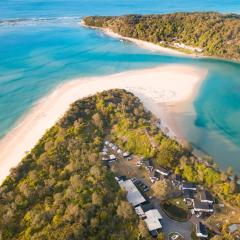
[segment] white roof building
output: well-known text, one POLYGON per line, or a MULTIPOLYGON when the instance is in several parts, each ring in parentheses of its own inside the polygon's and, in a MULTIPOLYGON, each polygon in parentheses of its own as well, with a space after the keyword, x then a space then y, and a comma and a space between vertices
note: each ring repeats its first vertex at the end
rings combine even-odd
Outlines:
POLYGON ((152 209, 145 212, 146 219, 144 220, 146 224, 149 231, 149 232, 157 230, 162 229, 162 225, 161 225, 160 221, 162 218, 162 217, 160 213, 157 209, 152 209))
POLYGON ((126 190, 127 194, 127 198, 128 202, 132 204, 134 207, 140 204, 145 202, 146 201, 145 199, 139 191, 132 181, 132 180, 128 179, 130 180, 122 181, 124 182, 119 182, 120 186, 124 188, 126 190))
POLYGON ((162 219, 162 217, 160 213, 157 209, 153 209, 146 211, 145 214, 147 218, 162 219))
POLYGON ((228 227, 230 233, 234 233, 235 231, 240 230, 240 224, 233 224, 228 227))
POLYGON ((162 226, 159 220, 155 218, 147 218, 144 220, 147 226, 147 227, 150 232, 156 230, 161 229, 162 227, 162 226))

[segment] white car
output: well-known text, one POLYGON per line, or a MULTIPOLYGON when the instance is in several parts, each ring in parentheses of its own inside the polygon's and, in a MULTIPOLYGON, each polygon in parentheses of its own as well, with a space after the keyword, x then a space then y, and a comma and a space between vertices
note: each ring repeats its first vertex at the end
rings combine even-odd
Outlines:
POLYGON ((117 150, 117 146, 113 145, 112 148, 113 151, 116 151, 117 150))
POLYGON ((150 181, 153 183, 155 183, 157 180, 157 178, 155 177, 150 177, 150 181))
POLYGON ((104 152, 108 152, 108 150, 105 146, 102 151, 104 152))
POLYGON ((116 160, 116 156, 112 154, 112 155, 109 156, 110 160, 116 160))
POLYGON ((129 157, 131 154, 128 152, 124 152, 123 155, 123 157, 129 157))
POLYGON ((118 149, 117 152, 118 154, 122 154, 123 151, 120 149, 118 149))
POLYGON ((138 167, 142 166, 143 162, 139 160, 137 161, 137 165, 138 167))

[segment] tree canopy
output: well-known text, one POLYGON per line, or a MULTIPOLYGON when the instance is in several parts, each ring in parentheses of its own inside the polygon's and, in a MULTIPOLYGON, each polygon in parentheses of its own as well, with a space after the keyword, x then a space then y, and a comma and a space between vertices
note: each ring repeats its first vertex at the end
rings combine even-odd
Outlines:
POLYGON ((177 44, 184 44, 196 48, 202 49, 203 55, 212 56, 235 60, 240 60, 240 15, 234 14, 223 14, 212 12, 200 13, 197 12, 193 13, 176 13, 160 15, 131 15, 115 17, 88 17, 84 18, 85 25, 108 28, 115 32, 125 37, 129 37, 151 42, 156 44, 160 44, 169 47, 173 47, 177 44))
MULTIPOLYGON (((181 174, 185 179, 203 184, 209 188, 215 195, 233 205, 239 206, 240 200, 239 190, 235 183, 236 179, 230 180, 222 173, 200 162, 178 143, 164 135, 156 126, 157 119, 149 112, 145 110, 139 99, 129 92, 115 89, 103 92, 75 102, 66 113, 51 129, 47 131, 37 144, 11 172, 0 187, 0 239, 38 240, 47 239, 70 240, 79 239, 100 240, 149 239, 149 235, 126 200, 126 194, 120 188, 116 182, 113 174, 102 162, 100 153, 103 147, 104 140, 108 138, 126 151, 131 151, 137 155, 152 158, 155 167, 161 166, 181 174)), ((164 192, 160 192, 161 196, 166 196, 168 184, 159 182, 156 186, 156 191, 165 190, 164 192)))

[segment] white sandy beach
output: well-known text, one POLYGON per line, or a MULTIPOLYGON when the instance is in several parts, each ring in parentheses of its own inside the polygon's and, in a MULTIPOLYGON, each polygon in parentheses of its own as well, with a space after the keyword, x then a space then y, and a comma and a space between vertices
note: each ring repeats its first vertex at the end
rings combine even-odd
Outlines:
POLYGON ((155 51, 160 52, 166 54, 178 56, 193 57, 197 55, 192 54, 187 54, 183 52, 173 49, 165 47, 149 42, 133 38, 121 36, 120 34, 114 32, 108 28, 106 28, 94 27, 85 25, 84 21, 82 20, 80 23, 81 26, 88 28, 90 28, 102 31, 105 34, 113 38, 117 38, 122 40, 131 42, 142 48, 152 51, 155 51))
POLYGON ((25 115, 18 125, 7 134, 4 138, 0 140, 0 184, 8 174, 10 169, 18 164, 24 156, 26 152, 32 149, 37 142, 43 135, 47 129, 51 127, 66 111, 71 103, 77 100, 104 90, 116 88, 125 89, 133 93, 142 100, 146 108, 158 116, 164 121, 164 113, 159 107, 159 103, 171 105, 191 99, 197 89, 196 88, 206 76, 207 72, 206 70, 183 65, 166 65, 155 68, 130 71, 107 76, 77 79, 63 84, 35 105, 29 113, 25 115))

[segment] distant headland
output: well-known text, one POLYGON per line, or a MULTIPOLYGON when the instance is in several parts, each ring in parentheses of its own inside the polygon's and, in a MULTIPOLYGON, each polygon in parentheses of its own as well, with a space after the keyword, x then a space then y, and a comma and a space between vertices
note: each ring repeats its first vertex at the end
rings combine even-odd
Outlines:
POLYGON ((140 40, 152 43, 162 47, 174 49, 183 53, 192 54, 199 56, 205 56, 216 57, 236 61, 240 61, 240 16, 236 14, 223 14, 211 12, 207 12, 205 13, 178 13, 159 15, 132 15, 111 17, 107 16, 94 16, 86 17, 82 20, 86 26, 101 28, 105 30, 111 31, 124 37, 140 40))

